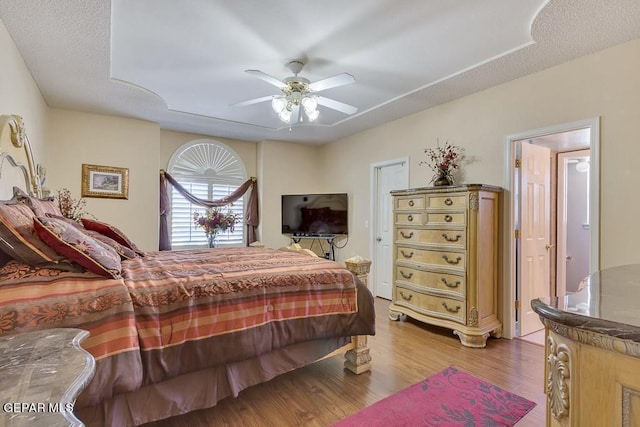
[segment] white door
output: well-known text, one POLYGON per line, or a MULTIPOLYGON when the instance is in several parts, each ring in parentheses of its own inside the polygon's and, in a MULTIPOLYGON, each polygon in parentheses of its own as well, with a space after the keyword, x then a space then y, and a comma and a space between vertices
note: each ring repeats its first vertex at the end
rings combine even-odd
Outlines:
POLYGON ((374 237, 374 257, 372 261, 375 272, 374 278, 375 282, 375 295, 390 300, 392 296, 392 286, 393 276, 392 272, 393 254, 393 206, 390 191, 395 190, 406 189, 408 185, 408 170, 406 161, 398 162, 374 167, 375 188, 374 193, 375 200, 374 205, 375 212, 374 237))
POLYGON ((538 316, 532 309, 530 301, 536 298, 550 296, 550 225, 550 149, 528 143, 521 143, 520 200, 520 254, 519 258, 520 274, 520 336, 534 332, 543 328, 538 316))

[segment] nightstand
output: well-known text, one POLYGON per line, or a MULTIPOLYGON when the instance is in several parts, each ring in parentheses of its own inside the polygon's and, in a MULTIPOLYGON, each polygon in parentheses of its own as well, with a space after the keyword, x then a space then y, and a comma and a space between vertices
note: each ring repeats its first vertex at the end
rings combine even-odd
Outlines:
POLYGON ((90 334, 85 330, 69 328, 58 328, 0 337, 0 426, 83 426, 82 422, 75 417, 72 411, 76 398, 93 377, 95 370, 95 362, 92 356, 79 345, 90 334))

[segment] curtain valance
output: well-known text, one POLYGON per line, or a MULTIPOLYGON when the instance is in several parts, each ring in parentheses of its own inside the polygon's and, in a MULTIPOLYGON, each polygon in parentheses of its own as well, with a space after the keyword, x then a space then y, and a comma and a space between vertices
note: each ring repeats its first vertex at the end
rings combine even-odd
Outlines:
POLYGON ((257 229, 259 222, 257 181, 255 177, 250 178, 231 194, 223 198, 216 200, 208 200, 199 198, 195 196, 188 191, 166 171, 160 170, 160 227, 159 250, 171 250, 171 241, 169 235, 167 214, 171 211, 167 182, 171 184, 174 188, 190 202, 198 206, 209 208, 224 206, 233 203, 243 196, 247 191, 251 190, 245 215, 245 222, 247 226, 247 244, 254 243, 257 239, 257 229))

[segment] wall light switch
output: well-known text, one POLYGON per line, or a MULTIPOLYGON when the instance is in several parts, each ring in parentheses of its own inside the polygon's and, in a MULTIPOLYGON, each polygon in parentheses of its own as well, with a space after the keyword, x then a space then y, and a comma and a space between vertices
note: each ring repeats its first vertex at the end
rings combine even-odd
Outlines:
POLYGON ((369 225, 369 221, 367 220, 365 220, 364 223, 364 228, 367 229, 368 229, 369 225))

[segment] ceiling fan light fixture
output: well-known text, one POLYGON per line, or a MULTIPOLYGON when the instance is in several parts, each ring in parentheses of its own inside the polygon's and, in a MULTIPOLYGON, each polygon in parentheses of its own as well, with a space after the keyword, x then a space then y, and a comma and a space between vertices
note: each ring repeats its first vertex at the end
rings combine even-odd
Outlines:
POLYGON ((317 103, 314 97, 304 97, 301 102, 303 107, 304 107, 305 111, 308 115, 313 112, 316 111, 317 107, 317 103))
POLYGON ((289 123, 291 119, 292 111, 288 109, 284 108, 279 114, 279 116, 280 120, 286 123, 289 123))
POLYGON ((275 112, 279 114, 284 110, 287 105, 287 100, 283 97, 274 97, 272 101, 272 107, 275 112))

